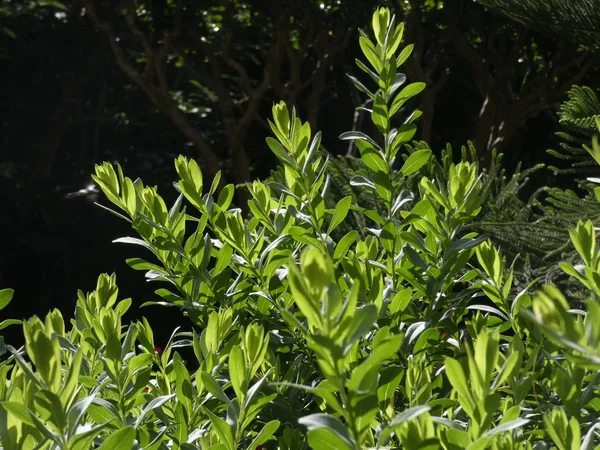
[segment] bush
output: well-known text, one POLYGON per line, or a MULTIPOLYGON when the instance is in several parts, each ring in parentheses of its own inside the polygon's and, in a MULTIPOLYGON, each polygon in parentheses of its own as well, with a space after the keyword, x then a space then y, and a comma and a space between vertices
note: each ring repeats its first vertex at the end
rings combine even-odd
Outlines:
MULTIPOLYGON (((412 190, 400 189, 392 174, 397 155, 414 134, 418 111, 399 121, 404 104, 424 87, 420 83, 407 84, 397 69, 410 55, 411 45, 398 52, 403 30, 385 8, 373 15, 374 42, 363 33, 359 41, 370 66, 358 64, 377 86, 375 93, 355 78, 353 84, 372 100, 371 118, 381 134, 378 140, 356 131, 340 136, 355 141, 368 172, 349 181, 353 186, 372 191, 382 208, 379 212, 356 204, 349 195, 328 209, 328 161, 318 152, 320 137, 282 103, 274 106, 268 145, 284 166, 283 181, 248 185, 250 217, 245 221, 239 209, 231 208, 235 187, 226 185, 217 196, 218 176, 204 194, 203 175, 197 163, 180 157, 175 161, 180 197, 169 209, 156 189, 125 177, 118 165, 98 165, 95 178, 120 218, 129 221, 139 237, 124 237, 117 242, 138 245, 151 254, 151 261, 132 257, 130 267, 146 272, 147 281, 162 283, 156 304, 181 308, 194 326, 191 332, 175 332, 163 350, 156 347, 151 326, 145 319, 125 326, 121 319, 133 302, 119 299, 115 276, 101 275, 94 293, 79 294, 74 318, 67 327, 59 311, 51 311, 43 321, 35 317, 24 322, 25 349, 8 348, 10 354, 0 367, 0 436, 3 449, 284 449, 356 449, 373 448, 438 449, 589 448, 597 442, 600 366, 600 259, 592 222, 580 223, 570 236, 583 261, 575 267, 563 264, 563 270, 580 281, 589 292, 588 312, 571 310, 559 290, 549 285, 532 298, 526 291, 512 293, 513 271, 488 239, 466 229, 482 208, 484 186, 474 163, 448 164, 441 180, 422 175, 412 190), (367 218, 371 226, 332 237, 351 211, 367 218), (186 364, 179 353, 182 347, 191 347, 196 360, 186 364)), ((398 172, 404 177, 420 172, 432 154, 427 147, 407 153, 398 172)), ((0 291, 0 307, 10 302, 11 291, 0 291)))

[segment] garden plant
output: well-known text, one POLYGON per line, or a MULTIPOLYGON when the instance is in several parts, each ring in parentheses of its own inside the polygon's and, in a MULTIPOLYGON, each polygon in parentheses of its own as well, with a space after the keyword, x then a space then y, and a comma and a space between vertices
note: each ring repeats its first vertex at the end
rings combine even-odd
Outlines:
MULTIPOLYGON (((122 319, 134 302, 120 298, 115 275, 100 275, 94 292, 79 292, 73 318, 64 318, 58 310, 22 321, 26 345, 20 349, 2 343, 3 360, 0 366, 0 440, 2 449, 202 450, 271 449, 357 450, 362 449, 600 449, 600 253, 593 221, 581 221, 569 233, 580 260, 560 266, 588 295, 583 309, 572 309, 568 298, 553 285, 515 290, 513 266, 484 234, 478 234, 470 227, 485 206, 485 184, 475 161, 436 163, 428 146, 408 145, 415 133, 420 111, 406 111, 411 99, 424 90, 424 83, 408 83, 400 68, 411 57, 412 45, 401 46, 404 28, 385 7, 374 12, 370 33, 360 34, 362 80, 351 77, 352 84, 369 100, 365 109, 379 133, 376 137, 352 130, 339 138, 354 141, 366 170, 350 179, 350 186, 373 195, 377 209, 359 203, 352 190, 333 205, 328 203, 331 182, 328 157, 320 148, 320 135, 283 103, 274 104, 267 144, 282 164, 283 174, 278 181, 221 186, 219 174, 206 185, 198 162, 180 156, 176 161, 178 200, 168 206, 155 188, 125 176, 118 164, 97 165, 94 179, 112 206, 104 207, 129 224, 136 236, 119 238, 116 243, 138 245, 141 255, 126 262, 156 285, 157 300, 142 305, 180 308, 191 331, 175 330, 167 343, 156 342, 148 320, 126 323, 122 319), (236 189, 248 189, 248 217, 233 202, 236 189), (350 215, 363 217, 364 228, 338 231, 350 215), (194 358, 183 359, 183 350, 190 350, 194 358)), ((12 299, 12 290, 0 290, 0 309, 12 299)), ((22 323, 8 318, 0 328, 22 323)))

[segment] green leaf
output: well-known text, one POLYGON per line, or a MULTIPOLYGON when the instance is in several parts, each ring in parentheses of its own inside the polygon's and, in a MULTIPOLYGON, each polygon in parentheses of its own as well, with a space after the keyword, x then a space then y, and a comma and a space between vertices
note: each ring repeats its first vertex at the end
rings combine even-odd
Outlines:
POLYGON ((509 355, 506 359, 493 384, 492 389, 502 386, 513 372, 515 368, 519 362, 521 358, 520 353, 514 352, 509 355))
POLYGON ((379 76, 366 66, 364 63, 357 59, 355 59, 355 61, 358 67, 364 72, 369 75, 369 77, 376 83, 380 82, 379 81, 379 76))
POLYGON ((357 440, 362 441, 366 438, 371 428, 371 426, 379 410, 379 407, 376 392, 376 384, 378 367, 372 367, 368 372, 367 377, 362 381, 366 381, 365 386, 360 386, 364 389, 359 392, 352 393, 347 409, 352 415, 354 419, 353 424, 357 432, 357 440))
POLYGON ((495 285, 499 288, 503 277, 503 268, 502 259, 498 250, 494 247, 490 241, 488 241, 483 243, 476 248, 476 255, 478 260, 485 272, 491 279, 495 285))
POLYGON ((41 432, 47 439, 52 440, 56 444, 59 449, 61 445, 61 440, 58 434, 49 429, 45 422, 41 420, 35 415, 31 413, 31 418, 33 421, 37 430, 41 432))
POLYGON ((317 413, 299 419, 300 424, 306 426, 308 430, 309 442, 313 449, 332 449, 341 450, 347 448, 350 450, 354 450, 356 447, 348 430, 339 419, 327 414, 317 413), (325 430, 325 432, 321 431, 312 434, 313 439, 310 438, 311 432, 317 430, 325 430), (330 447, 334 444, 339 445, 336 447, 330 447), (321 441, 323 446, 318 446, 321 441), (318 436, 322 439, 317 439, 318 436))
POLYGON ((122 237, 124 238, 120 238, 113 240, 113 243, 121 243, 137 245, 141 246, 149 250, 153 253, 156 253, 155 249, 149 244, 142 240, 137 238, 129 237, 122 237))
POLYGON ((106 162, 101 165, 95 165, 95 175, 92 175, 93 182, 96 182, 107 197, 110 202, 121 208, 121 201, 119 196, 120 190, 119 182, 113 166, 110 163, 106 162))
POLYGON ((120 413, 114 405, 106 400, 99 398, 94 398, 91 405, 88 408, 88 412, 90 416, 97 422, 105 421, 107 423, 111 422, 115 420, 120 421, 121 419, 120 413))
MULTIPOLYGON (((218 443, 208 448, 208 450, 228 450, 228 446, 222 443, 218 443)), ((186 446, 185 450, 197 450, 197 447, 193 447, 189 449, 186 446)), ((184 450, 184 449, 182 446, 182 450, 184 450)))
POLYGON ((227 184, 221 191, 218 198, 217 203, 222 210, 225 211, 228 209, 232 202, 235 190, 233 184, 227 184))
POLYGON ((404 374, 400 367, 396 366, 385 367, 381 373, 377 390, 378 399, 380 403, 388 402, 392 399, 399 384, 404 374))
POLYGON ((94 395, 90 395, 79 400, 71 406, 67 414, 68 430, 70 435, 74 435, 80 422, 82 418, 93 401, 95 396, 94 395))
POLYGON ((108 423, 102 423, 99 425, 97 425, 90 428, 86 428, 80 429, 80 431, 69 440, 69 450, 88 450, 93 447, 93 442, 95 438, 97 438, 102 430, 107 427, 108 423))
POLYGON ((235 450, 236 447, 232 430, 230 425, 224 420, 217 416, 209 410, 205 408, 203 408, 207 415, 208 415, 213 426, 213 429, 223 443, 225 443, 230 450, 235 450))
POLYGON ((360 91, 366 94, 369 98, 374 99, 375 95, 361 82, 355 77, 351 76, 352 75, 347 74, 348 77, 356 88, 360 91))
POLYGON ((290 130, 290 116, 289 111, 285 102, 281 101, 273 106, 272 111, 273 116, 277 129, 280 133, 280 134, 286 138, 289 136, 290 130))
POLYGON ((467 382, 467 378, 462 367, 458 361, 452 358, 446 358, 445 363, 446 374, 450 382, 459 395, 459 401, 467 413, 471 416, 475 408, 474 402, 472 398, 470 389, 467 382))
POLYGON ((188 420, 189 414, 185 413, 185 408, 182 403, 177 403, 175 410, 175 420, 177 423, 175 433, 172 435, 175 442, 180 444, 179 449, 181 450, 185 449, 185 445, 189 438, 189 433, 188 420))
POLYGON ((322 323, 319 307, 320 298, 324 288, 329 283, 332 270, 326 262, 320 252, 315 248, 309 248, 302 253, 302 272, 294 265, 290 265, 289 281, 292 294, 295 302, 302 313, 307 319, 310 327, 315 328, 320 328, 322 323))
POLYGON ((267 137, 266 140, 267 144, 272 151, 275 155, 282 163, 291 168, 294 169, 296 168, 296 164, 294 160, 290 154, 283 147, 280 142, 271 137, 267 137))
MULTIPOLYGON (((401 23, 395 27, 391 36, 391 40, 389 40, 388 45, 386 51, 386 58, 391 58, 397 50, 402 40, 404 29, 404 23, 401 23)), ((396 60, 396 68, 400 65, 396 60)))
POLYGON ((583 259, 586 265, 590 267, 594 265, 594 259, 596 256, 596 236, 593 224, 591 220, 584 222, 580 220, 575 229, 570 229, 569 232, 570 238, 574 246, 583 259))
POLYGON ((422 82, 416 82, 408 85, 401 90, 396 96, 393 101, 389 111, 389 115, 392 116, 403 106, 406 101, 415 96, 425 89, 426 84, 422 82))
POLYGON ((377 387, 377 380, 379 375, 380 361, 372 357, 368 358, 352 371, 352 374, 347 386, 349 391, 354 392, 356 395, 367 392, 374 395, 377 387))
POLYGON ((26 343, 25 347, 29 357, 34 364, 37 372, 37 376, 54 392, 59 390, 61 379, 61 365, 60 346, 57 336, 50 333, 38 317, 35 316, 24 323, 23 329, 26 343))
POLYGON ((393 82, 388 94, 390 96, 391 96, 406 82, 407 78, 405 74, 401 73, 396 73, 398 74, 395 74, 393 82))
POLYGON ((425 165, 430 158, 432 154, 431 150, 427 149, 419 150, 412 153, 405 162, 400 171, 401 171, 402 175, 407 176, 418 171, 422 167, 425 165))
POLYGON ((7 345, 7 348, 12 355, 14 356, 16 361, 20 368, 29 380, 33 382, 38 388, 43 389, 44 387, 43 383, 41 382, 32 369, 29 363, 25 361, 23 357, 21 352, 17 351, 13 346, 7 345))
POLYGON ((309 164, 313 162, 313 157, 320 148, 321 144, 321 133, 320 131, 315 134, 312 140, 308 150, 308 155, 307 153, 306 159, 303 165, 302 172, 304 174, 306 173, 306 169, 309 164))
POLYGON ((359 149, 361 155, 361 159, 367 167, 375 172, 380 171, 386 173, 389 171, 388 166, 381 154, 378 150, 364 141, 357 141, 356 144, 359 149))
POLYGON ((380 239, 382 245, 385 250, 390 254, 394 254, 394 248, 396 236, 396 227, 392 221, 387 221, 381 230, 380 239))
POLYGON ((413 138, 416 133, 417 129, 416 125, 412 123, 406 123, 401 126, 394 135, 390 151, 390 158, 394 158, 400 149, 402 145, 408 142, 413 138))
POLYGON ((345 256, 353 243, 355 242, 359 235, 358 231, 352 230, 342 237, 336 245, 333 257, 334 263, 337 264, 341 258, 345 256))
POLYGON ((183 406, 188 414, 188 418, 193 413, 193 402, 195 395, 190 375, 183 361, 178 353, 175 353, 173 357, 173 362, 176 378, 176 396, 178 400, 183 406))
POLYGON ((488 438, 500 433, 513 430, 521 427, 525 425, 531 421, 528 419, 519 418, 508 422, 504 423, 486 432, 484 436, 488 438))
POLYGON ((203 178, 202 173, 196 161, 192 160, 187 160, 184 156, 179 156, 175 162, 176 171, 181 179, 179 186, 187 199, 197 208, 201 208, 204 203, 202 199, 203 178))
POLYGON ((0 404, 5 410, 23 423, 31 426, 35 426, 35 424, 27 407, 23 403, 15 401, 5 401, 0 404))
MULTIPOLYGON (((508 322, 509 318, 503 312, 498 309, 488 305, 480 304, 476 304, 474 305, 470 305, 465 308, 468 310, 477 310, 486 312, 494 314, 500 317, 508 322)), ((485 292, 490 296, 488 292, 484 289, 485 292)), ((501 298, 497 297, 498 301, 501 298)), ((493 300, 495 298, 489 297, 493 300)), ((489 286, 484 286, 487 287, 489 286)))
POLYGON ((399 67, 410 57, 414 48, 414 44, 409 44, 404 48, 398 56, 396 60, 396 66, 399 67))
POLYGON ((370 143, 375 148, 381 150, 380 146, 370 137, 363 132, 355 131, 346 132, 342 133, 339 137, 340 140, 364 140, 370 143))
POLYGON ((382 426, 382 430, 379 438, 379 442, 385 442, 391 433, 396 430, 403 424, 407 422, 415 419, 431 410, 431 407, 426 405, 417 405, 409 408, 397 415, 388 423, 382 426))
POLYGON ((116 431, 110 434, 107 439, 105 439, 102 445, 97 450, 132 450, 136 434, 133 426, 127 426, 116 431))
POLYGON ((60 396, 62 404, 66 407, 70 406, 73 399, 74 399, 79 388, 79 381, 80 369, 83 357, 83 352, 81 348, 79 348, 74 355, 62 384, 60 396))
POLYGON ((363 52, 363 53, 377 73, 381 73, 383 67, 383 63, 378 55, 374 44, 367 37, 361 36, 359 39, 359 44, 363 52))
POLYGON ((4 329, 11 325, 21 325, 23 322, 21 320, 15 319, 6 319, 1 322, 0 323, 0 330, 4 329))
POLYGON ((467 449, 472 442, 468 433, 461 428, 453 428, 443 429, 443 427, 440 431, 440 439, 443 445, 443 449, 454 450, 460 450, 467 449))
POLYGON ((328 229, 327 234, 330 235, 338 225, 342 223, 346 216, 350 208, 352 201, 352 196, 346 196, 339 201, 336 206, 328 229))
POLYGON ((565 442, 567 438, 568 420, 566 414, 562 408, 553 408, 551 412, 544 415, 543 420, 546 427, 546 431, 557 447, 561 450, 568 450, 568 442, 565 442))
POLYGON ((43 6, 52 6, 59 9, 67 11, 67 7, 61 2, 57 0, 40 0, 40 5, 43 6))
POLYGON ((222 171, 218 171, 212 181, 211 186, 209 190, 209 194, 212 195, 214 194, 219 186, 221 179, 222 175, 222 171))
POLYGON ((350 185, 355 187, 359 187, 363 186, 367 187, 371 189, 376 189, 376 187, 374 183, 365 177, 364 176, 356 175, 358 176, 353 176, 350 181, 350 185))
POLYGON ((375 98, 371 115, 371 119, 381 133, 385 135, 389 132, 390 124, 390 118, 393 114, 390 110, 388 113, 388 107, 382 93, 378 93, 375 98))
POLYGON ((138 208, 136 192, 133 182, 130 178, 125 178, 122 188, 123 188, 122 195, 124 204, 129 215, 133 218, 136 214, 138 212, 138 208))
POLYGON ((268 441, 277 430, 281 423, 277 420, 272 420, 264 425, 263 427, 257 435, 253 440, 248 448, 251 450, 256 450, 257 447, 264 443, 268 441))
POLYGON ((243 404, 246 392, 245 382, 246 378, 246 369, 241 348, 237 345, 232 347, 229 356, 229 373, 231 382, 238 399, 243 404))
POLYGON ((224 403, 228 405, 232 402, 231 401, 224 392, 220 385, 217 382, 210 373, 206 372, 201 372, 201 379, 204 384, 204 386, 213 396, 217 398, 224 403))
POLYGON ((168 274, 168 272, 163 268, 155 264, 153 264, 143 259, 139 258, 130 258, 126 259, 126 263, 135 270, 145 270, 149 271, 152 270, 161 273, 168 274))
MULTIPOLYGON (((484 329, 476 338, 474 346, 474 360, 478 373, 481 374, 481 380, 485 388, 491 381, 491 377, 497 361, 498 357, 499 338, 497 333, 489 331, 491 329, 484 329)), ((470 369, 472 381, 475 377, 474 370, 470 369)))
POLYGON ((393 187, 391 183, 390 177, 386 174, 382 172, 376 172, 373 176, 373 182, 374 180, 376 190, 378 194, 384 201, 388 203, 392 201, 393 191, 393 187))
POLYGON ((372 17, 372 24, 377 43, 381 46, 384 46, 386 40, 386 36, 389 25, 390 19, 390 10, 387 8, 380 8, 376 11, 375 11, 372 17))
POLYGON ((265 400, 269 398, 269 396, 257 398, 257 394, 260 390, 264 384, 268 376, 268 372, 264 376, 248 389, 247 396, 244 405, 244 409, 248 410, 265 400))
POLYGON ((308 432, 308 442, 311 448, 315 450, 353 450, 357 448, 349 444, 333 431, 326 428, 318 428, 308 432))
MULTIPOLYGON (((138 428, 142 422, 146 414, 152 410, 159 407, 177 395, 175 394, 166 395, 157 397, 151 400, 142 410, 135 423, 135 428, 138 428)), ((93 403, 97 403, 98 398, 93 403)))
POLYGON ((344 351, 349 351, 351 346, 360 338, 373 328, 378 314, 377 307, 373 304, 368 304, 356 309, 354 314, 350 323, 342 330, 340 330, 340 336, 345 347, 344 351))
POLYGON ((0 290, 0 310, 5 308, 10 302, 12 299, 14 294, 14 290, 9 288, 5 288, 0 290))

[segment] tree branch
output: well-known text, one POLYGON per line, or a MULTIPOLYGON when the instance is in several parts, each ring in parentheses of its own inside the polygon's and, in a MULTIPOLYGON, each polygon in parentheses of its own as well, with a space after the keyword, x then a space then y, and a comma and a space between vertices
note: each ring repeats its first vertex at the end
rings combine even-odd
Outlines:
MULTIPOLYGON (((119 46, 115 30, 111 23, 100 18, 96 11, 94 0, 85 0, 87 14, 95 25, 104 32, 115 57, 118 66, 129 78, 139 86, 153 104, 170 118, 172 122, 196 147, 203 159, 208 176, 214 177, 220 168, 220 161, 211 147, 200 131, 194 128, 187 120, 174 101, 164 92, 164 88, 157 88, 145 77, 141 74, 128 62, 123 49, 119 46)), ((145 47, 150 44, 146 42, 145 47)))

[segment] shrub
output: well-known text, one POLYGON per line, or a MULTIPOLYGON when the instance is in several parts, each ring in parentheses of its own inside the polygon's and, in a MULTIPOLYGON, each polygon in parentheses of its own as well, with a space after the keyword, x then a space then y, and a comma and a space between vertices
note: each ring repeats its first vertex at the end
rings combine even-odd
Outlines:
MULTIPOLYGON (((398 52, 403 30, 385 8, 373 15, 374 41, 362 32, 359 43, 370 65, 357 63, 376 86, 375 92, 355 78, 354 85, 372 100, 371 118, 382 135, 375 139, 359 132, 342 134, 342 139, 354 139, 369 174, 353 177, 350 184, 371 191, 383 208, 378 211, 361 206, 346 195, 332 209, 326 206, 329 184, 327 160, 318 153, 320 137, 282 103, 274 106, 268 145, 284 166, 283 181, 249 184, 251 216, 244 220, 240 210, 231 207, 235 187, 227 185, 217 194, 218 176, 206 190, 198 163, 181 157, 176 160, 178 200, 168 208, 156 189, 125 177, 118 165, 98 165, 95 179, 116 209, 111 212, 130 222, 138 237, 124 237, 117 241, 142 247, 150 259, 129 258, 131 268, 145 272, 148 281, 161 283, 156 304, 181 308, 194 326, 190 333, 175 331, 166 346, 158 352, 150 324, 145 319, 124 326, 121 319, 133 301, 119 299, 115 276, 100 275, 95 292, 79 293, 74 317, 68 326, 57 309, 41 320, 35 317, 24 322, 25 349, 7 347, 11 354, 0 367, 0 437, 3 449, 239 449, 276 448, 353 449, 374 448, 437 449, 590 448, 597 439, 600 321, 598 281, 600 264, 592 222, 581 223, 570 235, 584 263, 562 268, 583 283, 590 293, 587 312, 570 310, 562 294, 550 285, 533 297, 525 291, 512 295, 513 271, 490 241, 465 228, 481 210, 483 183, 473 162, 448 163, 443 182, 423 175, 410 191, 390 181, 397 155, 414 134, 417 111, 398 121, 403 105, 424 87, 418 83, 407 84, 397 69, 410 56, 411 45, 398 52), (351 211, 371 221, 362 234, 353 228, 338 238, 331 237, 351 211), (191 347, 196 361, 186 365, 179 353, 181 347, 191 347)), ((432 154, 427 147, 405 154, 398 172, 404 177, 420 172, 432 154)), ((0 292, 0 306, 10 301, 10 291, 0 292)))

